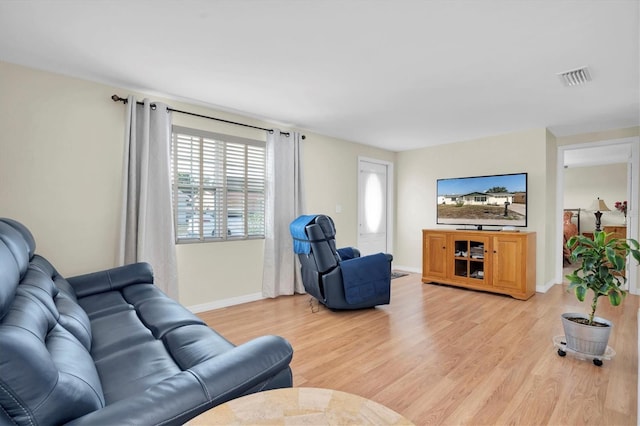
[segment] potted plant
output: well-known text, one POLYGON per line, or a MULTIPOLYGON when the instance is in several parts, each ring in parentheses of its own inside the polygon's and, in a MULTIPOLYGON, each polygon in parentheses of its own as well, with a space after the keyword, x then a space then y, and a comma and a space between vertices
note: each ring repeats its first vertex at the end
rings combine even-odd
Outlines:
POLYGON ((596 232, 593 239, 580 235, 573 236, 567 242, 567 246, 571 251, 570 259, 572 263, 577 263, 578 267, 570 274, 565 277, 569 280, 569 291, 573 290, 578 300, 582 302, 586 299, 588 291, 592 290, 591 310, 589 315, 574 313, 566 313, 561 315, 565 334, 567 348, 585 354, 597 356, 605 354, 610 332, 613 324, 608 320, 595 316, 600 296, 606 296, 614 307, 620 305, 627 293, 625 286, 627 280, 624 272, 628 255, 632 254, 636 261, 640 262, 640 247, 638 242, 633 239, 612 238, 612 234, 601 232, 596 232))

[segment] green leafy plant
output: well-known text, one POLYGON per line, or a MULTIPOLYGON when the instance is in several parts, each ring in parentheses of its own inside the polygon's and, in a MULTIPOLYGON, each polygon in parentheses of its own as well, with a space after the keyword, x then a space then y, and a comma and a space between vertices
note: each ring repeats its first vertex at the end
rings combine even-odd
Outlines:
POLYGON ((636 240, 615 238, 604 232, 596 232, 593 239, 580 235, 573 236, 568 240, 566 245, 571 251, 571 263, 578 262, 579 266, 571 274, 566 276, 570 283, 569 291, 573 290, 577 298, 581 302, 585 300, 588 290, 592 290, 594 294, 591 305, 588 325, 592 325, 597 307, 598 299, 602 296, 607 296, 612 306, 619 306, 628 292, 623 288, 627 281, 624 271, 627 258, 631 253, 636 261, 640 263, 640 246, 636 240))

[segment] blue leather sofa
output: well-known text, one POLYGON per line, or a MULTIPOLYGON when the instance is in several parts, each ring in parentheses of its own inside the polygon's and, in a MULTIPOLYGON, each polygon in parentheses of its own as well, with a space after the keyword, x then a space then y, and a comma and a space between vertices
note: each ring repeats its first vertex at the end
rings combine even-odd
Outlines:
POLYGON ((293 351, 289 343, 279 336, 262 336, 236 347, 178 303, 169 298, 154 285, 152 271, 148 264, 140 263, 66 279, 44 258, 35 254, 35 241, 28 229, 16 221, 0 218, 0 424, 35 425, 71 424, 76 425, 168 425, 181 424, 212 407, 239 396, 269 389, 292 386, 292 374, 289 366, 293 351))
POLYGON ((345 310, 369 308, 390 303, 391 264, 394 257, 390 254, 379 253, 361 257, 359 249, 351 247, 336 248, 335 236, 336 232, 334 223, 330 216, 322 215, 303 215, 294 220, 290 225, 290 232, 294 242, 294 250, 300 262, 302 280, 305 291, 327 307, 336 310, 345 310))

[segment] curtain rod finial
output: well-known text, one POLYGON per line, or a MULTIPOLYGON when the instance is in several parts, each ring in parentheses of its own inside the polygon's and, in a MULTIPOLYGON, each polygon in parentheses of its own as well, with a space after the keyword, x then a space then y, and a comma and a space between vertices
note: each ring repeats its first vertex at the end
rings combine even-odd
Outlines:
POLYGON ((111 99, 115 102, 122 101, 123 103, 127 103, 127 99, 125 98, 123 98, 118 95, 115 94, 111 96, 111 99))

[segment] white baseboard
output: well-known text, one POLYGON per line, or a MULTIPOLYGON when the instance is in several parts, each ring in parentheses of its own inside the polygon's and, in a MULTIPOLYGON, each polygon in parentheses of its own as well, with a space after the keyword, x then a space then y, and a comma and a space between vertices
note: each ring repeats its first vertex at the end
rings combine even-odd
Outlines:
POLYGON ((254 293, 251 294, 224 299, 202 304, 195 305, 187 307, 192 313, 198 313, 221 308, 232 306, 245 303, 251 302, 263 299, 262 293, 254 293))
MULTIPOLYGON (((263 299, 262 293, 255 293, 229 298, 186 307, 193 313, 198 313, 207 311, 236 305, 255 301, 263 299)), ((394 265, 391 269, 415 273, 420 273, 422 272, 421 268, 398 265, 394 265)), ((541 286, 536 286, 536 292, 545 293, 556 283, 553 280, 541 286)))
MULTIPOLYGON (((262 293, 255 293, 246 295, 229 298, 186 307, 193 313, 198 313, 207 311, 236 305, 255 301, 263 299, 262 293)), ((393 265, 392 270, 399 270, 414 273, 420 273, 422 272, 420 268, 411 267, 405 266, 393 265)))
POLYGON ((551 289, 555 284, 556 286, 556 281, 554 280, 552 280, 548 282, 541 286, 537 285, 536 288, 536 292, 541 293, 545 293, 551 289))
POLYGON ((396 265, 392 264, 392 270, 397 270, 409 272, 414 273, 421 273, 423 269, 419 268, 406 266, 396 265))

